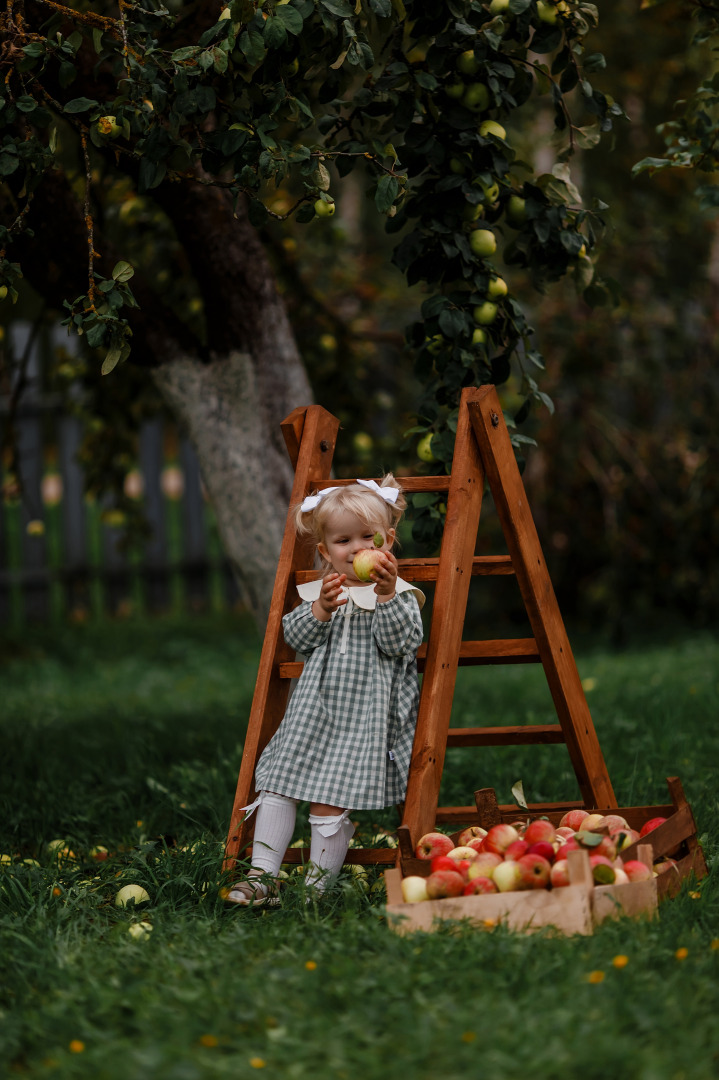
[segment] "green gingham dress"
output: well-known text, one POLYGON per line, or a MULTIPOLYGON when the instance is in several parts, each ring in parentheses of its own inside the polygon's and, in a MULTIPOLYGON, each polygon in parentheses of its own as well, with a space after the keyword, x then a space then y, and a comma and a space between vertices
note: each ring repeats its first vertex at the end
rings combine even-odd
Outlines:
POLYGON ((422 593, 399 579, 395 598, 378 604, 373 586, 344 588, 348 603, 334 612, 330 620, 323 623, 312 614, 312 601, 318 597, 322 582, 315 581, 297 588, 304 602, 283 618, 285 641, 306 657, 304 668, 280 726, 262 754, 256 768, 255 784, 258 791, 266 790, 297 799, 330 804, 349 809, 377 809, 404 800, 414 735, 419 695, 416 654, 423 635, 420 607, 424 600, 422 593))

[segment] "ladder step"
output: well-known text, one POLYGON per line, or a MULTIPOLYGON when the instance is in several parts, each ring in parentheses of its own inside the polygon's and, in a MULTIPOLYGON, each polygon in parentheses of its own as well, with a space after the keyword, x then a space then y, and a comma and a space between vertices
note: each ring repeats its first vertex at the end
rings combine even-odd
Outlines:
POLYGON ((457 747, 478 746, 508 746, 564 743, 566 741, 561 725, 540 725, 452 728, 448 730, 447 746, 457 747))
MULTIPOLYGON (((540 657, 536 641, 532 638, 526 639, 498 639, 482 641, 471 641, 461 642, 458 666, 470 666, 494 664, 529 663, 540 661, 540 657)), ((302 672, 304 664, 300 661, 279 663, 279 678, 290 679, 299 677, 302 672)), ((424 642, 419 648, 417 653, 418 669, 421 673, 424 669, 428 645, 424 642)))
MULTIPOLYGON (((405 493, 429 492, 444 492, 449 490, 450 479, 448 475, 435 476, 398 476, 397 479, 405 493)), ((331 479, 311 485, 312 489, 321 490, 328 487, 334 487, 354 485, 357 481, 354 477, 344 479, 331 479)), ((380 483, 382 477, 375 477, 375 482, 380 483)))
MULTIPOLYGON (((439 560, 436 556, 428 558, 404 559, 398 560, 400 575, 404 580, 415 582, 436 581, 438 576, 439 560)), ((472 565, 472 576, 494 576, 515 574, 510 555, 493 555, 491 556, 475 556, 472 565)), ((302 584, 315 580, 318 575, 317 570, 297 570, 294 574, 296 584, 302 584)))

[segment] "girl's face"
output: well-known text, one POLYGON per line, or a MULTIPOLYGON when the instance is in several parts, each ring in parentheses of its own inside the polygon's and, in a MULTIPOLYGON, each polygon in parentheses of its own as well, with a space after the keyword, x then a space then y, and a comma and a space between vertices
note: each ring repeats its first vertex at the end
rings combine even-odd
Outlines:
POLYGON ((395 530, 368 526, 364 521, 348 511, 342 511, 330 517, 327 523, 324 542, 317 545, 319 553, 332 567, 339 574, 345 574, 349 584, 367 584, 359 581, 354 572, 352 564, 354 558, 360 550, 374 547, 373 538, 378 531, 383 537, 384 542, 380 550, 389 551, 395 539, 395 530))

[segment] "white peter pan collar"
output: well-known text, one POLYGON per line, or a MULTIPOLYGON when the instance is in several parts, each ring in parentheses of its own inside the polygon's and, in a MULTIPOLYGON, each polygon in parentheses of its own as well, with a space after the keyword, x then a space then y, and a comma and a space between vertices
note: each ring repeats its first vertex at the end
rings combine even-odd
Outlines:
MULTIPOLYGON (((365 610, 374 610, 377 602, 377 595, 373 584, 362 586, 343 586, 343 591, 349 595, 354 605, 365 610)), ((298 585, 297 590, 302 600, 312 602, 319 598, 322 585, 322 578, 298 585)), ((416 597, 421 610, 426 599, 422 591, 403 579, 397 578, 395 590, 397 594, 412 591, 416 597)))

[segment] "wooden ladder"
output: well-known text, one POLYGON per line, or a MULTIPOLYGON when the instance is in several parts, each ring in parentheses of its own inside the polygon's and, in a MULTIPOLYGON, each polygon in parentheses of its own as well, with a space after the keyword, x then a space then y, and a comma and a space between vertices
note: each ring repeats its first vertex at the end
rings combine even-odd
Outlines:
MULTIPOLYGON (((462 391, 451 476, 401 477, 404 492, 446 492, 447 514, 439 558, 399 559, 400 575, 413 583, 436 581, 432 618, 428 641, 418 652, 418 666, 423 675, 417 724, 402 823, 404 848, 440 823, 459 825, 477 820, 477 806, 437 807, 446 747, 566 743, 582 797, 581 801, 529 805, 533 814, 579 807, 606 809, 617 805, 539 542, 495 388, 487 386, 462 391), (559 724, 451 729, 449 725, 458 665, 542 662, 557 714, 559 724), (471 576, 515 574, 534 636, 527 639, 462 641, 462 635, 471 576), (474 555, 485 481, 489 483, 509 554, 479 557, 474 555)), ((253 819, 243 823, 241 810, 255 798, 253 783, 256 762, 284 716, 290 683, 303 670, 282 638, 282 618, 296 603, 296 585, 313 579, 313 548, 297 539, 293 523, 288 515, 250 716, 226 848, 226 867, 248 856, 253 819)), ((290 506, 295 506, 311 489, 355 482, 329 479, 339 420, 317 405, 293 411, 281 427, 296 472, 290 506)), ((357 864, 394 864, 398 853, 388 848, 351 848, 346 861, 357 864)), ((309 850, 288 849, 284 862, 296 863, 309 857, 309 850)))

